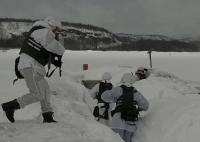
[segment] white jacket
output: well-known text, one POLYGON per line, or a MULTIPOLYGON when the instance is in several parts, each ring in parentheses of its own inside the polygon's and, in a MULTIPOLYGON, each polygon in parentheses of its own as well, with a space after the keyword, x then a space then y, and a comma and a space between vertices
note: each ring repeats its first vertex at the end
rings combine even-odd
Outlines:
MULTIPOLYGON (((115 113, 112 119, 112 121, 110 125, 111 128, 117 129, 121 129, 133 132, 136 131, 136 125, 128 125, 125 121, 121 119, 121 113, 119 112, 117 113, 115 113)), ((111 90, 108 90, 103 93, 101 97, 102 100, 106 102, 111 102, 116 103, 118 98, 123 94, 123 89, 120 87, 116 87, 111 90)), ((137 101, 137 106, 143 109, 143 111, 144 111, 148 110, 149 106, 149 102, 146 99, 140 92, 137 92, 133 94, 134 96, 134 100, 137 101)), ((130 87, 130 85, 127 86, 130 87)), ((130 121, 129 123, 131 123, 130 121)))
MULTIPOLYGON (((33 27, 38 26, 42 26, 47 28, 45 28, 34 31, 30 36, 35 39, 34 40, 42 45, 46 50, 56 54, 59 55, 63 55, 65 51, 65 48, 55 39, 55 35, 52 31, 50 26, 47 22, 43 21, 38 21, 33 24, 33 27)), ((46 72, 45 67, 36 61, 35 59, 24 53, 23 52, 20 56, 20 60, 18 66, 18 70, 21 70, 25 68, 30 67, 34 69, 34 70, 38 72, 42 75, 45 76, 46 72)))

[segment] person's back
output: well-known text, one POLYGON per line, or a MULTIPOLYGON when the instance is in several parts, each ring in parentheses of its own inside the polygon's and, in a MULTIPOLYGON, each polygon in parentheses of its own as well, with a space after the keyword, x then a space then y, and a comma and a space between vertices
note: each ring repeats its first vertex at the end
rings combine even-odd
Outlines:
MULTIPOLYGON (((128 121, 131 120, 135 120, 134 115, 127 116, 131 118, 130 119, 124 120, 124 114, 123 109, 118 109, 121 108, 123 103, 123 99, 128 99, 124 97, 126 96, 124 95, 131 95, 133 96, 129 97, 133 99, 128 102, 134 104, 131 106, 135 107, 136 106, 140 109, 137 111, 145 111, 148 109, 149 105, 148 101, 146 100, 142 94, 135 89, 132 85, 133 82, 134 84, 134 79, 132 75, 129 73, 125 74, 124 74, 121 80, 121 81, 123 84, 123 86, 119 86, 112 89, 113 90, 105 91, 102 95, 102 100, 106 102, 116 102, 116 106, 115 113, 112 119, 110 127, 111 127, 113 131, 119 134, 125 142, 130 142, 133 132, 136 131, 136 120, 134 121, 128 121), (127 90, 129 91, 124 91, 127 90)), ((134 114, 134 108, 132 108, 132 113, 134 114)))
POLYGON ((91 96, 93 99, 97 99, 97 105, 94 109, 93 114, 96 118, 97 121, 108 126, 110 125, 111 115, 112 104, 104 102, 101 98, 102 93, 107 90, 111 90, 113 87, 113 86, 110 81, 112 77, 111 77, 110 73, 106 72, 102 75, 102 81, 94 86, 91 90, 90 92, 91 96))

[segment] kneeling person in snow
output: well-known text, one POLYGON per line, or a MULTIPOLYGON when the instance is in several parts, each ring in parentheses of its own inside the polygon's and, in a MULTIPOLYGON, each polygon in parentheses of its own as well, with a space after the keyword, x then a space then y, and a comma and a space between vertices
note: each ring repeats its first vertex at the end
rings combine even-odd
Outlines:
MULTIPOLYGON (((20 51, 19 64, 15 66, 22 79, 24 77, 27 86, 30 92, 12 101, 2 104, 2 107, 5 112, 8 119, 13 123, 15 122, 14 115, 15 110, 19 109, 36 102, 40 102, 43 118, 43 122, 46 123, 57 122, 53 118, 53 111, 50 105, 50 97, 51 91, 49 86, 47 82, 44 77, 45 77, 46 71, 44 66, 48 64, 50 66, 51 63, 60 68, 61 69, 62 62, 61 61, 62 56, 65 52, 65 48, 58 42, 55 36, 57 32, 61 27, 61 22, 53 17, 49 17, 42 21, 38 21, 33 24, 33 28, 29 32, 20 51), (56 56, 59 59, 54 60, 56 56)), ((16 72, 17 77, 19 77, 16 72)))
POLYGON ((110 127, 111 127, 114 132, 118 133, 125 142, 131 142, 132 135, 135 130, 136 132, 136 122, 138 118, 139 111, 145 111, 149 108, 149 104, 148 102, 141 93, 136 90, 132 85, 135 81, 131 73, 127 73, 122 76, 121 81, 123 85, 116 87, 111 90, 105 91, 102 95, 101 97, 103 101, 110 103, 112 102, 116 103, 115 113, 112 119, 110 127))
POLYGON ((135 75, 133 75, 133 77, 135 81, 135 82, 141 80, 148 78, 150 76, 150 72, 149 69, 145 68, 141 66, 142 67, 140 67, 135 71, 135 75))
POLYGON ((110 125, 111 114, 112 104, 104 102, 101 98, 102 93, 107 90, 111 90, 113 87, 113 86, 110 81, 112 77, 111 77, 110 73, 106 72, 102 75, 102 81, 94 86, 91 90, 90 92, 91 96, 93 99, 97 99, 98 102, 97 105, 94 110, 93 115, 97 118, 97 122, 98 120, 99 122, 108 126, 110 125))

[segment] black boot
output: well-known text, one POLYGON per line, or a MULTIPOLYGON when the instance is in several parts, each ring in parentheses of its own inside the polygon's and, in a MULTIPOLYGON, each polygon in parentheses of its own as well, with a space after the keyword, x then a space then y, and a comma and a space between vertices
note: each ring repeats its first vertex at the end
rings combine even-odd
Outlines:
POLYGON ((8 119, 10 121, 13 123, 15 122, 14 115, 14 113, 16 109, 20 109, 20 106, 16 99, 15 100, 5 103, 1 104, 2 108, 5 112, 8 119))
POLYGON ((53 112, 46 112, 42 114, 44 119, 43 118, 43 123, 57 123, 53 118, 53 112))

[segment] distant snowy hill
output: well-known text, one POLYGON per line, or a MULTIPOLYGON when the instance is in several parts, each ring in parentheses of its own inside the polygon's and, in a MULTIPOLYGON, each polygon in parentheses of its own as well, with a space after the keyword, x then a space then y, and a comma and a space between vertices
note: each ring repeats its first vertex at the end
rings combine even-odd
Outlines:
POLYGON ((137 41, 142 39, 147 40, 149 39, 154 40, 166 40, 164 41, 174 40, 171 38, 166 36, 160 35, 144 35, 130 34, 118 33, 120 34, 115 34, 120 37, 124 37, 129 38, 130 41, 137 41))
MULTIPOLYGON (((94 26, 88 25, 82 25, 82 27, 71 24, 68 24, 64 23, 63 26, 63 30, 67 30, 65 36, 63 37, 67 43, 66 48, 68 49, 72 48, 73 49, 96 49, 116 46, 121 45, 121 42, 116 39, 114 35, 110 32, 106 30, 94 26)), ((18 37, 23 37, 24 34, 30 30, 34 22, 9 21, 2 21, 4 22, 0 22, 0 39, 4 39, 5 40, 18 37)))
MULTIPOLYGON (((104 50, 133 51, 147 51, 152 49, 152 48, 156 51, 160 51, 165 52, 170 51, 177 52, 181 52, 185 51, 190 52, 199 51, 200 47, 200 36, 184 35, 180 35, 171 37, 162 35, 143 35, 131 34, 119 33, 115 34, 103 28, 98 27, 91 25, 87 25, 79 23, 71 23, 63 22, 63 29, 64 31, 60 40, 66 49, 73 50, 104 50)), ((20 19, 6 19, 0 18, 0 47, 17 48, 21 47, 24 39, 24 35, 30 30, 34 22, 35 21, 20 19)))
POLYGON ((143 35, 131 34, 117 33, 119 34, 115 34, 119 37, 128 38, 130 42, 131 41, 132 42, 137 41, 142 39, 143 40, 156 40, 171 41, 175 40, 188 43, 191 42, 193 42, 200 41, 200 36, 196 35, 197 36, 187 35, 183 35, 171 36, 155 35, 143 35))
POLYGON ((0 22, 0 38, 6 39, 11 38, 11 33, 15 35, 21 35, 25 32, 26 32, 32 27, 32 23, 20 22, 0 22))

